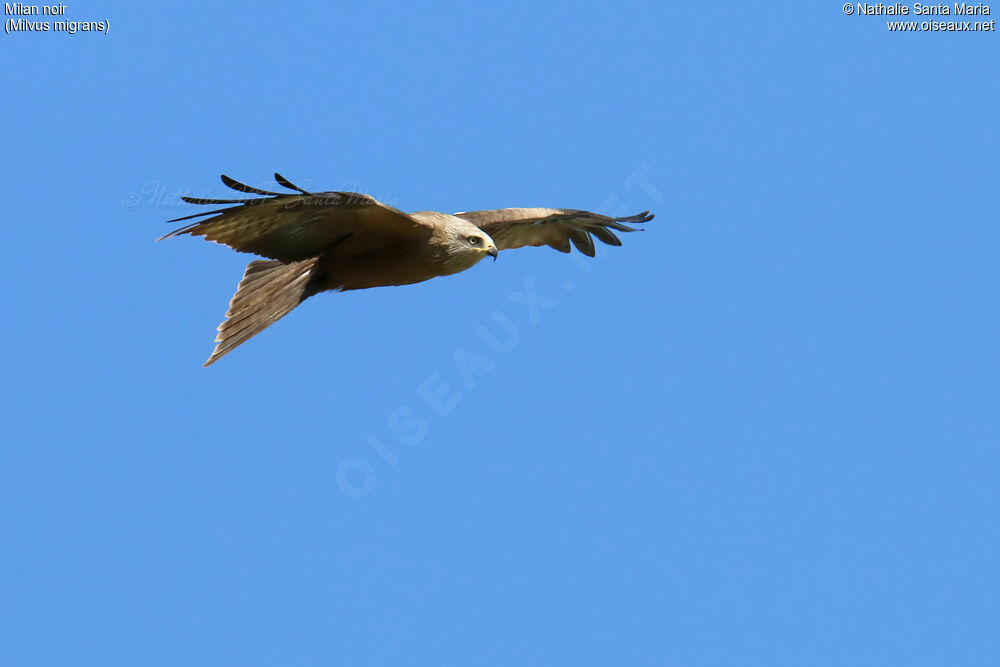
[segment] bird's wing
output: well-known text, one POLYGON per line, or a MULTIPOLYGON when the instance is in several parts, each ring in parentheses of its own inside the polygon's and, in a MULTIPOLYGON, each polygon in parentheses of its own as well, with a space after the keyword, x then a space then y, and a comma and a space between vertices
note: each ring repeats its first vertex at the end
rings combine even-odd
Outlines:
POLYGON ((227 245, 238 251, 252 253, 284 262, 299 261, 319 255, 333 246, 350 238, 351 244, 361 251, 428 237, 432 229, 400 211, 365 195, 346 192, 311 193, 293 185, 279 174, 274 175, 279 184, 297 192, 293 194, 274 193, 243 184, 223 175, 222 180, 229 188, 264 197, 243 199, 208 199, 182 196, 187 203, 203 205, 236 204, 230 207, 178 218, 169 222, 212 216, 173 231, 157 240, 188 234, 227 245))
POLYGON ((528 246, 548 246, 565 253, 571 252, 571 243, 582 253, 593 258, 595 254, 594 237, 609 245, 620 246, 621 242, 612 230, 623 232, 640 231, 623 223, 643 223, 655 217, 647 211, 633 216, 615 218, 580 210, 540 208, 510 208, 459 213, 453 214, 476 225, 491 236, 499 249, 510 249, 528 246))

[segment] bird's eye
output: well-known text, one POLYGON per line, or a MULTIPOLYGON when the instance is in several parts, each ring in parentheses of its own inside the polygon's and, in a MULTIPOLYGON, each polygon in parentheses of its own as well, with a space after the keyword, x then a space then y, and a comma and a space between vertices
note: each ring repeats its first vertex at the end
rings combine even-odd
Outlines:
POLYGON ((468 237, 468 241, 470 245, 474 246, 478 246, 480 244, 481 240, 480 238, 476 237, 468 237))

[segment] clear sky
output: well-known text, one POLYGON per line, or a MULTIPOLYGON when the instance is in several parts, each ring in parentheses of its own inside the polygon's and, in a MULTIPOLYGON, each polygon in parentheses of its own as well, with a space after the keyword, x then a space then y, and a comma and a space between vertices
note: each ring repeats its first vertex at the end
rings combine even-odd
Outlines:
POLYGON ((889 33, 883 16, 845 15, 841 2, 703 3, 133 3, 68 3, 65 20, 109 20, 110 34, 2 34, 4 323, 0 515, 0 665, 100 665, 995 665, 1000 657, 999 347, 998 33, 889 33), (320 295, 209 369, 201 368, 248 256, 189 237, 154 244, 169 219, 192 212, 178 194, 224 195, 219 173, 266 185, 275 170, 312 189, 357 189, 410 212, 550 205, 630 214, 651 208, 657 218, 590 261, 544 249, 510 251, 463 274, 409 287, 320 295))

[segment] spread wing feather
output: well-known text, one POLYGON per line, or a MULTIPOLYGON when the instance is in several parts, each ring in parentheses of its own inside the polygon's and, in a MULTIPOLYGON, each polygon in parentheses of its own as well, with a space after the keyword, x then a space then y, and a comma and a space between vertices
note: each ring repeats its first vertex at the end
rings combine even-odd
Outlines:
POLYGON ((642 231, 625 223, 644 223, 655 217, 647 211, 628 217, 610 217, 586 211, 567 209, 533 208, 511 208, 458 213, 454 214, 476 225, 491 236, 499 249, 512 249, 527 246, 548 246, 565 253, 571 252, 571 244, 584 254, 591 257, 595 255, 594 237, 608 245, 621 246, 621 241, 613 231, 623 232, 642 231))
POLYGON ((234 190, 246 193, 269 196, 280 196, 280 193, 277 193, 264 190, 239 182, 224 174, 221 174, 221 179, 226 186, 234 190))
POLYGON ((207 217, 168 233, 159 240, 187 234, 227 245, 238 251, 252 253, 283 262, 299 261, 319 255, 334 245, 352 236, 352 242, 360 248, 375 248, 428 237, 431 229, 410 216, 363 194, 344 192, 311 193, 292 184, 279 174, 275 174, 276 182, 296 193, 274 193, 244 184, 222 175, 223 182, 232 189, 245 193, 264 195, 264 198, 230 199, 215 199, 182 197, 186 202, 199 205, 235 205, 229 207, 177 218, 171 222, 207 217))

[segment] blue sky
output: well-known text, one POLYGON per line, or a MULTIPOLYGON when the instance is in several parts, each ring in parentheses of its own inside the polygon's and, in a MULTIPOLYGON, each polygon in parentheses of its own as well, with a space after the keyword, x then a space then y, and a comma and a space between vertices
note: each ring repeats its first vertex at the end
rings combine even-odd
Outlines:
POLYGON ((5 311, 0 502, 0 665, 500 665, 995 665, 1000 652, 998 389, 998 44, 996 34, 888 33, 883 18, 844 14, 840 3, 311 3, 68 4, 67 19, 109 19, 110 34, 2 35, 5 311), (458 276, 409 287, 320 295, 210 369, 201 367, 248 256, 189 237, 154 243, 187 208, 177 194, 224 194, 220 172, 260 185, 276 170, 314 189, 359 189, 405 210, 554 206, 657 215, 645 231, 587 261, 543 249, 513 251, 458 276), (420 388, 443 392, 451 411, 435 409, 420 388), (463 377, 455 357, 478 370, 463 377), (531 290, 545 305, 523 303, 531 290))

